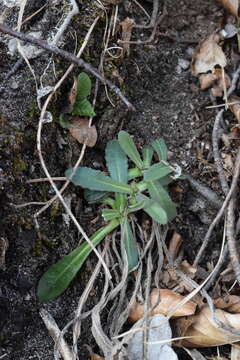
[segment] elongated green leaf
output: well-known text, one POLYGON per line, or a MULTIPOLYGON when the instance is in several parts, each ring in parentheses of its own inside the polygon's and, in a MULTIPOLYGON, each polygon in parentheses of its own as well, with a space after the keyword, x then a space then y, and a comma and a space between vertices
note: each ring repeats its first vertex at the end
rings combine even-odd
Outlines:
POLYGON ((170 176, 166 176, 162 178, 161 178, 158 180, 157 180, 160 185, 164 187, 165 187, 174 181, 173 180, 170 176))
POLYGON ((133 271, 134 270, 138 267, 139 263, 139 259, 138 250, 136 239, 133 233, 127 217, 125 217, 121 223, 121 242, 122 254, 122 258, 124 258, 124 254, 123 253, 125 249, 126 253, 126 254, 128 262, 128 268, 129 272, 133 271))
POLYGON ((105 153, 105 157, 109 173, 112 178, 122 183, 127 184, 128 178, 128 161, 126 156, 124 152, 116 139, 111 141, 109 141, 106 147, 105 153))
POLYGON ((105 221, 109 221, 120 217, 120 214, 118 210, 112 209, 103 209, 102 211, 102 215, 105 221))
POLYGON ((75 115, 91 117, 95 116, 96 114, 94 111, 93 107, 89 101, 85 98, 80 100, 77 99, 73 106, 72 114, 75 115))
POLYGON ((142 169, 143 167, 143 161, 142 161, 139 153, 131 137, 128 133, 124 131, 120 131, 118 135, 118 141, 122 149, 127 155, 135 164, 138 168, 142 169))
MULTIPOLYGON (((125 193, 132 193, 132 189, 129 185, 123 184, 109 177, 104 175, 102 172, 85 167, 79 167, 71 180, 75 185, 79 185, 86 188, 93 190, 112 192, 125 193)), ((69 178, 73 170, 72 167, 65 172, 65 176, 69 178)))
POLYGON ((158 202, 161 206, 166 212, 168 217, 168 221, 170 221, 174 218, 176 217, 177 213, 175 204, 172 201, 167 191, 160 185, 158 181, 147 182, 148 190, 152 199, 158 202))
POLYGON ((170 167, 162 163, 159 163, 152 165, 150 168, 144 171, 144 181, 149 182, 147 181, 152 181, 157 180, 169 174, 173 171, 170 167))
POLYGON ((144 200, 145 202, 145 206, 144 204, 143 210, 157 222, 161 224, 167 224, 168 220, 168 217, 166 212, 161 206, 159 203, 153 200, 142 194, 138 194, 136 197, 138 201, 144 200))
POLYGON ((86 189, 84 189, 84 197, 86 201, 91 202, 96 202, 102 199, 108 195, 110 193, 102 191, 97 191, 86 189))
POLYGON ((153 155, 153 151, 152 147, 148 146, 144 146, 146 147, 143 147, 142 151, 143 155, 143 160, 144 168, 147 168, 151 166, 152 159, 153 155))
MULTIPOLYGON (((42 277, 39 282, 37 291, 38 297, 41 302, 45 302, 54 299, 60 295, 69 285, 77 273, 80 269, 86 259, 92 251, 91 247, 86 242, 79 247, 63 258, 51 267, 48 270, 42 277)), ((112 220, 107 226, 100 229, 90 238, 95 246, 101 242, 105 237, 109 233, 113 231, 119 224, 119 220, 112 220)))
POLYGON ((160 139, 153 141, 151 144, 154 149, 157 153, 159 158, 159 160, 167 161, 167 159, 168 153, 166 144, 164 140, 163 139, 160 139))
POLYGON ((83 100, 83 99, 88 97, 91 93, 91 80, 88 75, 84 72, 81 72, 78 77, 77 80, 77 101, 79 100, 83 100))

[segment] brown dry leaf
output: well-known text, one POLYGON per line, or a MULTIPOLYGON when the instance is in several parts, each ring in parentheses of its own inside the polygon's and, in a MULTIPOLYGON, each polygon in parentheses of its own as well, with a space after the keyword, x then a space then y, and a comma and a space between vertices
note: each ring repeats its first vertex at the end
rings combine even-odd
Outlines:
POLYGON ((90 355, 91 359, 92 360, 104 360, 106 359, 98 355, 93 353, 93 354, 90 355))
MULTIPOLYGON (((120 24, 122 28, 122 41, 127 41, 127 42, 131 40, 132 31, 134 23, 133 19, 131 19, 127 17, 124 21, 120 23, 120 24)), ((130 46, 128 43, 124 43, 122 44, 123 48, 123 55, 125 55, 125 53, 128 57, 130 54, 130 46)))
MULTIPOLYGON (((175 324, 179 336, 191 336, 191 338, 181 340, 178 346, 191 347, 206 347, 217 346, 226 344, 230 344, 234 342, 239 341, 239 337, 223 329, 218 327, 213 320, 210 309, 206 306, 201 309, 199 314, 188 317, 190 318, 178 319, 175 320, 175 324)), ((235 329, 240 331, 240 314, 232 314, 220 309, 216 309, 216 315, 219 321, 220 321, 227 326, 235 329)))
POLYGON ((217 78, 217 76, 213 73, 208 73, 206 74, 201 74, 199 77, 200 86, 202 90, 208 89, 210 87, 216 82, 217 78))
MULTIPOLYGON (((150 304, 149 306, 153 307, 158 301, 158 297, 160 292, 160 302, 153 310, 149 315, 150 316, 157 314, 161 314, 166 315, 185 298, 172 290, 164 289, 160 289, 154 288, 150 295, 150 304)), ((133 323, 141 319, 144 315, 144 305, 139 303, 137 301, 132 304, 129 314, 129 321, 133 323)), ((196 309, 196 305, 193 301, 188 301, 188 302, 175 311, 172 317, 190 316, 195 313, 196 309)))
POLYGON ((220 45, 218 44, 220 40, 219 36, 216 34, 212 34, 208 39, 200 43, 193 54, 191 68, 192 74, 196 76, 202 73, 206 73, 209 71, 213 71, 216 65, 218 65, 223 68, 227 65, 226 57, 220 45))
POLYGON ((240 97, 235 96, 231 96, 228 100, 229 103, 233 103, 235 104, 229 105, 229 108, 231 111, 235 116, 238 122, 240 122, 240 97))
POLYGON ((71 89, 69 95, 69 101, 71 105, 75 105, 74 104, 76 100, 77 92, 77 78, 74 78, 74 81, 71 89))
POLYGON ((169 253, 172 257, 174 261, 175 260, 178 254, 180 248, 183 242, 181 235, 176 232, 174 232, 170 240, 168 248, 169 253))
POLYGON ((220 1, 225 8, 233 15, 237 17, 238 17, 239 0, 220 0, 220 1))
POLYGON ((214 73, 216 77, 216 86, 214 86, 211 90, 212 95, 215 97, 222 97, 225 90, 231 86, 231 81, 229 77, 225 72, 223 73, 222 69, 216 69, 215 68, 214 73))
POLYGON ((72 119, 71 126, 70 128, 69 126, 69 130, 71 134, 79 143, 87 145, 89 147, 91 147, 95 146, 97 139, 97 133, 95 125, 89 127, 89 120, 84 118, 81 118, 77 116, 76 116, 72 119))
POLYGON ((180 266, 180 270, 182 270, 186 275, 192 279, 194 279, 194 278, 196 274, 198 269, 197 265, 192 264, 194 265, 189 264, 187 260, 185 260, 181 262, 180 266))
POLYGON ((214 304, 217 308, 225 310, 232 313, 240 313, 240 297, 235 295, 227 295, 222 298, 219 298, 214 300, 214 304))
POLYGON ((229 139, 230 139, 234 142, 234 146, 240 146, 240 129, 239 124, 231 128, 230 132, 229 139))

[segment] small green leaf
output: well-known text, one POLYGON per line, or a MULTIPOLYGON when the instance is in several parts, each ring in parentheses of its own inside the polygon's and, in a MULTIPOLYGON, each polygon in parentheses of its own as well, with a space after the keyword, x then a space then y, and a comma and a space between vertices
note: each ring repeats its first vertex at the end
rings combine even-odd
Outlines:
POLYGON ((91 93, 91 80, 88 75, 85 72, 81 72, 78 77, 77 82, 77 101, 82 100, 85 98, 87 98, 91 93))
POLYGON ((174 218, 176 217, 177 213, 175 204, 172 201, 167 191, 160 185, 158 181, 147 182, 148 188, 148 190, 150 195, 153 200, 157 201, 166 212, 168 217, 168 221, 170 221, 174 218))
POLYGON ((159 158, 159 160, 167 161, 167 159, 168 153, 166 144, 164 140, 163 139, 160 139, 153 141, 151 144, 154 149, 157 153, 159 158))
POLYGON ((109 221, 120 217, 121 216, 118 210, 112 209, 103 209, 102 211, 102 215, 105 221, 109 221))
POLYGON ((148 182, 149 181, 153 181, 161 178, 164 177, 173 171, 170 167, 162 163, 159 163, 152 165, 150 168, 144 171, 144 181, 148 182))
POLYGON ((122 183, 127 184, 128 178, 128 161, 126 156, 124 152, 120 146, 117 140, 111 140, 113 141, 109 141, 106 147, 105 154, 106 161, 109 173, 112 178, 122 183))
MULTIPOLYGON (((41 302, 44 302, 55 299, 57 297, 67 288, 91 252, 92 250, 88 243, 84 242, 80 247, 76 249, 53 265, 48 270, 41 278, 39 282, 37 291, 38 297, 41 302)), ((100 229, 94 234, 90 238, 95 246, 101 242, 105 237, 108 234, 114 230, 119 224, 119 220, 112 220, 108 225, 100 229)))
POLYGON ((136 239, 133 233, 127 217, 125 217, 121 223, 121 242, 122 254, 122 258, 124 258, 124 254, 123 253, 125 249, 126 253, 126 254, 128 262, 128 268, 129 272, 133 271, 134 270, 138 267, 139 263, 139 259, 138 250, 136 239))
POLYGON ((104 198, 104 197, 108 195, 108 192, 101 191, 97 191, 86 189, 84 189, 84 199, 89 202, 96 202, 104 198))
MULTIPOLYGON (((131 194, 132 190, 130 186, 119 182, 109 177, 104 175, 102 172, 85 167, 78 167, 75 174, 71 180, 75 185, 79 185, 86 188, 93 190, 123 193, 127 193, 131 194)), ((65 176, 69 178, 73 170, 72 167, 65 172, 65 176)))
POLYGON ((143 160, 144 168, 147 168, 151 166, 152 159, 153 155, 153 151, 152 147, 148 146, 144 146, 142 150, 143 156, 143 160))
POLYGON ((135 164, 138 168, 142 169, 143 167, 143 161, 142 161, 139 153, 131 137, 128 133, 124 131, 120 131, 118 135, 118 140, 120 145, 122 149, 127 155, 135 164))
POLYGON ((85 98, 81 100, 79 100, 77 99, 73 106, 73 109, 72 114, 75 115, 91 117, 95 116, 96 114, 90 102, 85 98))
POLYGON ((67 120, 65 115, 63 114, 61 114, 59 118, 59 123, 62 128, 68 128, 72 126, 71 122, 70 122, 67 120))
POLYGON ((166 212, 161 206, 159 203, 153 200, 142 194, 139 194, 136 196, 139 201, 141 200, 145 200, 145 204, 143 208, 144 211, 157 222, 161 224, 167 224, 168 220, 168 217, 166 212))

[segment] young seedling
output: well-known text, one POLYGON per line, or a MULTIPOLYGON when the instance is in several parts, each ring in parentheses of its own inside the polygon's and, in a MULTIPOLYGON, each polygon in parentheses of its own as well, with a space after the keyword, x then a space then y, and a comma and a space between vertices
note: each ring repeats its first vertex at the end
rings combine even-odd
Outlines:
MULTIPOLYGON (((79 167, 71 180, 74 184, 85 188, 84 193, 86 201, 97 201, 105 206, 101 213, 106 224, 90 237, 92 243, 96 246, 110 233, 119 226, 121 230, 121 246, 123 259, 127 259, 129 273, 137 268, 139 263, 139 258, 137 242, 132 226, 132 214, 143 210, 153 219, 160 224, 166 224, 176 216, 176 207, 169 195, 167 189, 168 184, 173 181, 175 170, 167 161, 167 148, 163 140, 154 140, 150 146, 143 147, 141 157, 130 135, 124 131, 119 131, 118 139, 108 142, 105 153, 106 163, 109 173, 109 177, 100 171, 85 167, 79 167), (159 162, 152 164, 154 151, 158 154, 159 162)), ((92 250, 88 243, 84 242, 81 246, 63 258, 50 268, 41 278, 38 287, 38 296, 41 301, 47 301, 58 297, 68 286, 82 266, 92 250)), ((65 173, 66 177, 70 177, 74 169, 70 168, 65 173)))
POLYGON ((87 98, 91 93, 91 80, 87 74, 82 71, 74 81, 72 88, 69 95, 69 107, 67 113, 60 115, 60 125, 64 128, 70 128, 73 124, 67 119, 71 114, 70 120, 72 116, 91 117, 96 115, 94 111, 93 107, 87 98))

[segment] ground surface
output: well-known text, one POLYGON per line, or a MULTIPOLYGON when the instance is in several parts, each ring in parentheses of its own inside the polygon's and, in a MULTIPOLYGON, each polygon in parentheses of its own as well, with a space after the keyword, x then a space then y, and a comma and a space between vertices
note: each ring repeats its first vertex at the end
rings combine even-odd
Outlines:
MULTIPOLYGON (((1 147, 0 158, 0 217, 1 221, 0 236, 9 242, 5 266, 0 271, 0 357, 5 354, 4 359, 21 360, 37 359, 48 360, 53 359, 53 343, 39 315, 39 309, 43 306, 52 314, 61 328, 71 319, 81 293, 91 273, 96 260, 94 256, 89 259, 73 284, 58 300, 42 305, 36 299, 36 287, 41 274, 59 258, 77 246, 79 237, 74 227, 65 223, 62 216, 63 211, 60 205, 48 210, 40 216, 39 221, 43 235, 54 244, 53 248, 43 245, 39 254, 34 256, 34 245, 37 238, 32 216, 37 207, 33 206, 17 209, 10 205, 33 201, 46 201, 54 194, 47 183, 27 185, 27 179, 44 177, 36 151, 36 132, 39 112, 36 104, 35 85, 29 69, 23 64, 7 82, 0 96, 1 147)), ((84 164, 102 163, 104 146, 108 140, 113 138, 120 128, 127 130, 139 144, 147 143, 151 140, 160 137, 164 138, 171 152, 171 159, 194 177, 211 186, 211 180, 216 176, 214 168, 204 168, 197 156, 197 149, 204 145, 206 150, 205 157, 209 155, 208 147, 215 112, 204 109, 209 103, 208 94, 193 91, 195 82, 187 65, 191 58, 192 48, 220 25, 222 10, 216 1, 166 0, 165 4, 168 14, 159 27, 160 32, 179 37, 174 41, 157 34, 155 40, 151 45, 131 47, 130 57, 114 64, 123 80, 125 93, 137 110, 134 114, 127 113, 125 106, 110 93, 117 107, 111 107, 101 86, 96 108, 97 116, 95 121, 99 134, 97 146, 86 153, 84 164)), ((57 121, 65 97, 71 85, 71 77, 58 93, 50 108, 56 120, 44 126, 42 142, 46 162, 52 176, 62 176, 66 168, 75 161, 80 148, 65 130, 60 128, 57 121)), ((212 217, 195 204, 196 195, 190 191, 187 182, 181 185, 183 191, 179 199, 179 215, 172 226, 184 236, 187 259, 192 260, 212 217)), ((44 11, 24 26, 23 31, 43 30, 43 39, 51 32, 62 13, 63 2, 49 1, 44 11)), ((91 2, 83 1, 80 15, 76 16, 63 40, 67 50, 74 51, 76 36, 80 44, 94 13, 91 2)), ((80 200, 81 193, 70 185, 66 194, 72 201, 72 206, 81 224, 90 233, 95 230, 89 221, 96 216, 97 208, 91 207, 80 200)), ((20 57, 7 54, 7 38, 1 35, 0 48, 0 80, 2 80, 20 57)), ((86 60, 98 65, 99 47, 104 26, 104 20, 98 24, 85 55, 86 60)), ((31 62, 37 77, 41 76, 50 59, 50 54, 45 52, 31 62)), ((89 327, 84 325, 81 338, 82 350, 81 360, 88 357, 83 344, 94 345, 89 327)), ((17 22, 17 8, 5 10, 5 22, 13 28, 17 22)), ((54 57, 57 78, 69 65, 59 57, 54 57)), ((28 0, 26 17, 46 2, 28 0)), ((102 285, 100 281, 94 293, 90 295, 86 309, 96 303, 102 285)), ((133 7, 133 13, 127 14, 125 9, 120 8, 119 16, 123 19, 127 15, 141 20, 138 8, 133 7)), ((150 34, 149 30, 134 31, 134 37, 144 39, 150 34)), ((48 75, 42 80, 50 85, 56 81, 48 75)), ((214 261, 218 255, 217 246, 214 253, 205 255, 214 261)), ((141 2, 151 13, 151 3, 141 2)), ((0 13, 5 9, 0 4, 0 13)), ((111 66, 106 73, 111 75, 111 66)))

